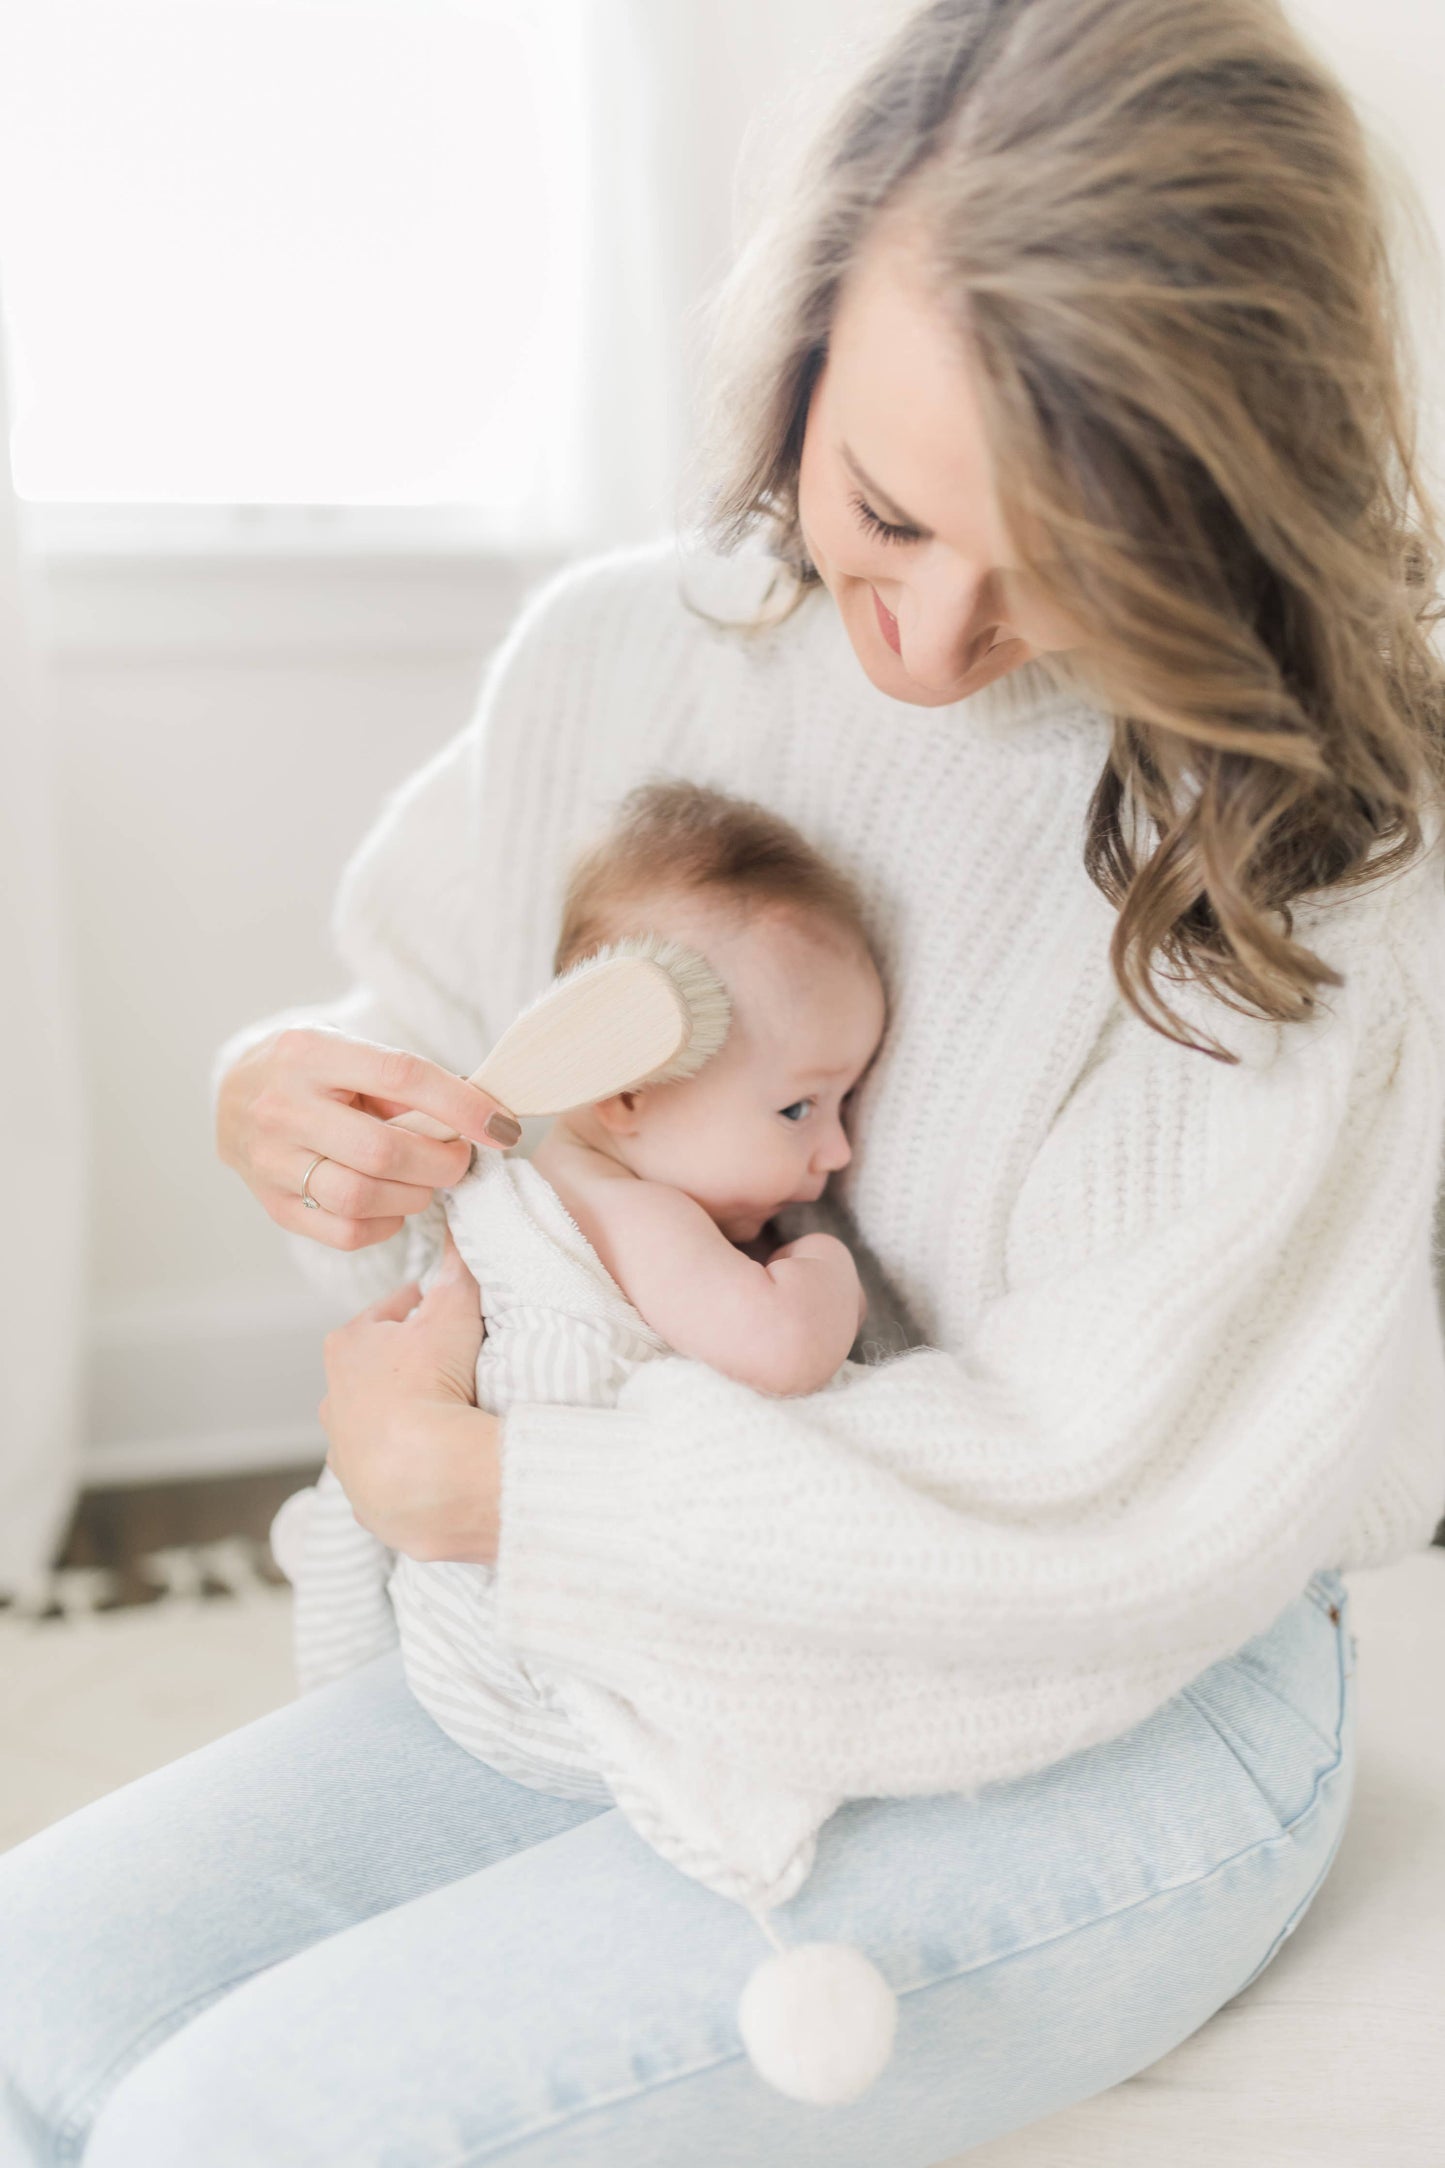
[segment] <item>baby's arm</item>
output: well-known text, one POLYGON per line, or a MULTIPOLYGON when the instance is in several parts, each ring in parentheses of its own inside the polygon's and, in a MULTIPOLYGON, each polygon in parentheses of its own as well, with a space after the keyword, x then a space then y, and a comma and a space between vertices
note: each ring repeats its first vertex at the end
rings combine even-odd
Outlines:
POLYGON ((830 1234, 811 1233, 783 1246, 765 1266, 736 1248, 697 1202, 675 1187, 638 1180, 608 1185, 605 1263, 638 1311, 677 1353, 696 1359, 754 1388, 782 1396, 820 1391, 847 1357, 867 1307, 857 1270, 848 1246, 830 1234))

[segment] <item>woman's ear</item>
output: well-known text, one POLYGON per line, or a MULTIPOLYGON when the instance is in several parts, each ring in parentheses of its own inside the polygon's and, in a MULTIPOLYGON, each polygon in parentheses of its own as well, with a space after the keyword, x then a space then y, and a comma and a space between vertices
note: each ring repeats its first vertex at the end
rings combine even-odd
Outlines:
POLYGON ((633 1136, 640 1130, 640 1089, 635 1088, 613 1094, 593 1104, 593 1111, 606 1129, 618 1136, 633 1136))

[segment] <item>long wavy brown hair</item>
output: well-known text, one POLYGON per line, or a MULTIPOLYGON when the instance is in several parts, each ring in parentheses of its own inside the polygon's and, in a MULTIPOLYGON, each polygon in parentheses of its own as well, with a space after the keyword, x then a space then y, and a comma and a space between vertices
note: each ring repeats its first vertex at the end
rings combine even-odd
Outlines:
POLYGON ((1194 1037, 1160 992, 1161 982, 1201 981, 1234 1009, 1282 1022, 1302 1018, 1340 974, 1294 936, 1293 903, 1403 870, 1424 846, 1423 811, 1445 783, 1445 671, 1431 640, 1440 615, 1441 519, 1422 479, 1416 383, 1398 250, 1408 240, 1429 272, 1439 263, 1412 183, 1370 137, 1340 84, 1271 0, 934 0, 907 19, 856 81, 734 269, 715 316, 712 387, 702 441, 706 529, 724 549, 759 535, 783 568, 788 602, 817 582, 798 523, 798 471, 804 424, 842 281, 884 210, 905 206, 936 292, 968 336, 1008 531, 1047 539, 1018 562, 1092 634, 1087 647, 1040 659, 1113 717, 1112 749, 1089 806, 1083 862, 1118 911, 1110 957, 1123 996, 1146 1023, 1182 1044, 1230 1060, 1216 1040, 1194 1037))

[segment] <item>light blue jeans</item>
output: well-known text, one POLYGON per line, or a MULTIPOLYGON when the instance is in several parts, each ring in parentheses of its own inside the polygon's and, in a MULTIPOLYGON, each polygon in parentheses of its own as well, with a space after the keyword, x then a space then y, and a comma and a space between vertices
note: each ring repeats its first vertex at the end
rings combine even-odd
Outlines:
POLYGON ((1345 1825, 1353 1774, 1353 1648, 1341 1579, 1321 1572, 1268 1630, 1210 1669, 1133 1732, 970 1801, 954 1795, 849 1802, 823 1829, 813 1875, 776 1918, 784 1939, 856 1942, 886 1974, 901 2000, 893 2062, 861 2101, 827 2109, 790 2102, 755 2075, 735 2030, 736 1999, 766 1948, 747 1912, 663 1863, 616 1810, 519 1788, 455 1746, 411 1698, 394 1652, 79 1811, 0 1857, 0 2162, 115 2168, 465 2168, 481 2162, 576 2168, 923 2168, 1123 2080, 1188 2036, 1267 1965, 1319 1889, 1345 1825))

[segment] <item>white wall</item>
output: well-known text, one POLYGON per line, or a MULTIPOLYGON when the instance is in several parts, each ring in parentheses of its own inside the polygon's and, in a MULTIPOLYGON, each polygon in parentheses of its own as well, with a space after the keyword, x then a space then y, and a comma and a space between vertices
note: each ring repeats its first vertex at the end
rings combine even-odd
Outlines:
POLYGON ((1425 215, 1424 254, 1416 254, 1412 237, 1406 232, 1400 260, 1406 273, 1415 342, 1421 365, 1420 385, 1427 457, 1436 491, 1445 491, 1445 375, 1440 362, 1445 332, 1445 297, 1440 290, 1441 270, 1429 260, 1432 249, 1445 250, 1445 131, 1440 123, 1445 96, 1445 0, 1286 0, 1288 14, 1346 85, 1387 173, 1399 171, 1413 186, 1425 215))
POLYGON ((214 1152, 206 1081, 211 1053, 231 1029, 274 1008, 339 992, 346 982, 327 944, 327 915, 340 868, 387 791, 466 720, 486 653, 510 618, 529 569, 469 559, 318 560, 71 563, 50 570, 54 692, 61 733, 61 811, 80 1002, 93 1164, 91 1445, 108 1468, 141 1474, 199 1450, 227 1464, 294 1456, 320 1440, 313 1413, 321 1392, 317 1303, 295 1273, 272 1224, 214 1152))
MULTIPOLYGON (((213 1152, 205 1076, 216 1044, 248 1018, 342 989, 325 930, 337 874, 386 792, 465 721, 486 655, 537 570, 441 552, 431 557, 74 558, 52 562, 49 579, 69 910, 76 941, 95 1181, 90 1465, 95 1476, 319 1458, 320 1333, 331 1320, 297 1276, 272 1224, 213 1152)), ((674 87, 657 132, 668 268, 667 335, 682 350, 692 306, 725 263, 733 226, 733 155, 749 126, 766 161, 770 133, 812 96, 816 67, 900 8, 896 0, 641 0, 674 87)), ((1445 232, 1445 144, 1435 116, 1445 78, 1445 9, 1413 0, 1296 0, 1295 15, 1392 130, 1445 232)))
MULTIPOLYGON (((94 1170, 88 1466, 95 1480, 320 1457, 321 1333, 335 1318, 299 1278, 272 1224, 214 1152, 206 1087, 209 1060, 223 1036, 249 1019, 344 988, 327 940, 327 917, 340 869, 388 791, 467 720, 486 658, 541 564, 498 563, 454 549, 407 557, 328 549, 269 556, 263 547, 240 555, 56 554, 47 567, 69 913, 75 941, 94 1170)), ((731 239, 731 174, 745 127, 813 76, 820 40, 831 49, 899 9, 899 0, 728 0, 727 6, 637 0, 666 84, 654 144, 665 269, 659 314, 679 387, 673 451, 680 452, 687 426, 684 353, 691 310, 725 263, 731 239)), ((619 537, 636 532, 637 506, 619 506, 619 537)))

